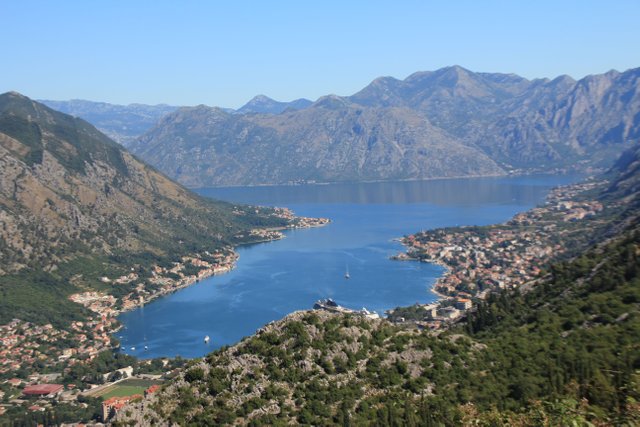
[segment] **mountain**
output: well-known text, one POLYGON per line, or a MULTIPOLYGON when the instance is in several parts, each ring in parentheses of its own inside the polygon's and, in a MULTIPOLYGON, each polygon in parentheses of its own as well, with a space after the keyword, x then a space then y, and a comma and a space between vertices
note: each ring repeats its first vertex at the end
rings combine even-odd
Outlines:
POLYGON ((220 109, 201 107, 182 109, 166 116, 157 126, 131 144, 131 151, 187 186, 273 184, 300 181, 329 181, 419 179, 440 177, 494 175, 515 171, 550 171, 561 169, 607 168, 634 141, 640 137, 640 69, 589 76, 577 81, 567 76, 550 79, 528 80, 513 74, 475 73, 457 65, 435 71, 414 73, 402 81, 388 76, 379 78, 352 96, 327 95, 302 109, 273 110, 274 101, 262 96, 254 98, 246 110, 257 112, 234 117, 224 115, 220 109))
POLYGON ((43 104, 55 110, 81 118, 92 124, 112 139, 126 146, 132 141, 155 126, 161 117, 176 110, 178 107, 161 104, 157 105, 132 104, 126 105, 120 105, 82 100, 59 101, 45 100, 38 100, 43 104))
POLYGON ((302 98, 289 102, 284 102, 276 101, 264 95, 257 95, 236 111, 239 113, 245 114, 249 113, 272 114, 279 114, 288 109, 297 110, 303 109, 311 105, 312 101, 302 98))
POLYGON ((132 151, 187 186, 275 184, 296 180, 315 181, 345 181, 442 177, 503 174, 503 170, 480 150, 459 142, 414 111, 403 107, 381 108, 363 108, 337 97, 323 97, 306 109, 295 111, 289 110, 277 115, 246 115, 230 114, 216 108, 205 107, 183 108, 161 120, 158 126, 131 145, 132 151))
POLYGON ((77 313, 80 306, 65 299, 72 291, 101 288, 98 277, 123 273, 134 267, 147 274, 155 263, 168 264, 186 255, 219 249, 254 240, 245 232, 257 227, 283 226, 289 222, 273 215, 273 209, 239 206, 200 197, 140 161, 85 121, 56 111, 14 92, 0 94, 0 265, 0 324, 19 316, 24 321, 56 321, 70 313, 77 313))
MULTIPOLYGON (((157 393, 125 408, 116 415, 116 425, 384 425, 635 425, 639 424, 640 368, 640 212, 636 203, 638 192, 617 194, 623 183, 638 179, 638 148, 624 155, 610 174, 611 186, 598 185, 588 193, 575 195, 577 201, 584 197, 608 202, 612 207, 581 223, 550 223, 548 218, 541 218, 551 229, 558 227, 556 237, 573 249, 569 255, 550 264, 530 288, 492 294, 456 326, 438 332, 352 315, 318 311, 296 312, 277 322, 270 323, 236 345, 219 349, 202 359, 195 359, 157 393)), ((478 239, 491 227, 476 228, 478 239)))

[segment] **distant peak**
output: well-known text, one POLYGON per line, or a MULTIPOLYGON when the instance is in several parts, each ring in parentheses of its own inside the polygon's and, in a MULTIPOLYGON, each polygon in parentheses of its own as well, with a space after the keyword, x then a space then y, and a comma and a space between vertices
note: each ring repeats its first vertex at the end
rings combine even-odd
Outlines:
POLYGON ((550 82, 553 84, 564 84, 568 83, 572 84, 576 82, 575 81, 571 76, 565 74, 559 76, 555 78, 550 82))
POLYGON ((436 71, 436 73, 446 74, 453 75, 464 75, 472 73, 471 71, 465 68, 458 65, 454 65, 452 66, 441 68, 442 69, 436 71))
POLYGON ((342 108, 348 106, 348 102, 344 98, 334 94, 324 96, 320 97, 313 105, 313 107, 319 107, 331 109, 335 109, 342 108))
POLYGON ((0 95, 1 97, 12 98, 17 98, 25 100, 29 100, 29 98, 16 91, 10 91, 0 95))
POLYGON ((255 96, 246 104, 264 103, 279 102, 265 95, 261 94, 255 96))
POLYGON ((398 81, 397 79, 391 76, 382 76, 375 79, 370 83, 373 84, 385 84, 398 81))

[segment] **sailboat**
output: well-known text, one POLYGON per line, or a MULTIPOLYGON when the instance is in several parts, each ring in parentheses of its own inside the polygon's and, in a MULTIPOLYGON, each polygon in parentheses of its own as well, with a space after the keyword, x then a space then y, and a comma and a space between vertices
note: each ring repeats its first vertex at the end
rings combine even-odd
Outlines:
POLYGON ((206 344, 208 344, 210 340, 210 338, 207 334, 204 338, 205 345, 206 344))
POLYGON ((350 275, 348 269, 348 265, 346 268, 345 276, 344 274, 345 279, 350 279, 350 275))

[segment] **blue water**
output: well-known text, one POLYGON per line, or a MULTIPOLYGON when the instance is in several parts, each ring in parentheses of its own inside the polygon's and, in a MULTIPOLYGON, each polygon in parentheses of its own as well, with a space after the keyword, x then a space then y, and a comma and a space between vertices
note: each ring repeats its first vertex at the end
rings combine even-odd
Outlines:
POLYGON ((515 214, 539 204, 553 186, 575 181, 576 176, 538 176, 532 177, 464 179, 406 182, 205 189, 199 191, 202 195, 236 202, 289 207, 299 215, 331 218, 332 223, 326 227, 288 231, 284 240, 238 248, 240 256, 237 268, 228 274, 211 278, 120 316, 125 328, 116 334, 128 353, 144 358, 170 356, 199 357, 223 345, 235 343, 267 323, 294 311, 311 308, 316 300, 330 297, 346 307, 374 310, 381 314, 389 308, 434 300, 435 296, 428 290, 442 272, 442 267, 423 263, 391 261, 388 257, 404 249, 393 239, 424 229, 460 225, 482 225, 505 221, 515 214), (209 345, 202 342, 205 335, 212 337, 209 345), (347 268, 352 279, 343 278, 347 268))

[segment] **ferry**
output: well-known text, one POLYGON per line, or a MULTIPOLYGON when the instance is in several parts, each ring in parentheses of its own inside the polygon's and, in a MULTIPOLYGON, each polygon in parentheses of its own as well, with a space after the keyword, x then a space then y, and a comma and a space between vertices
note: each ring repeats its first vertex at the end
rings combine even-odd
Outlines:
POLYGON ((337 311, 337 309, 341 308, 335 301, 330 298, 326 299, 324 299, 316 301, 313 307, 315 309, 324 309, 330 311, 337 311))
POLYGON ((370 311, 365 308, 361 310, 355 310, 340 306, 335 301, 330 298, 319 300, 314 304, 313 308, 317 310, 324 310, 332 312, 341 313, 351 313, 363 316, 372 319, 378 319, 381 317, 374 311, 370 311))
POLYGON ((317 300, 313 307, 314 309, 323 310, 339 313, 352 313, 355 311, 348 308, 338 305, 335 301, 330 298, 326 298, 328 299, 317 300))

